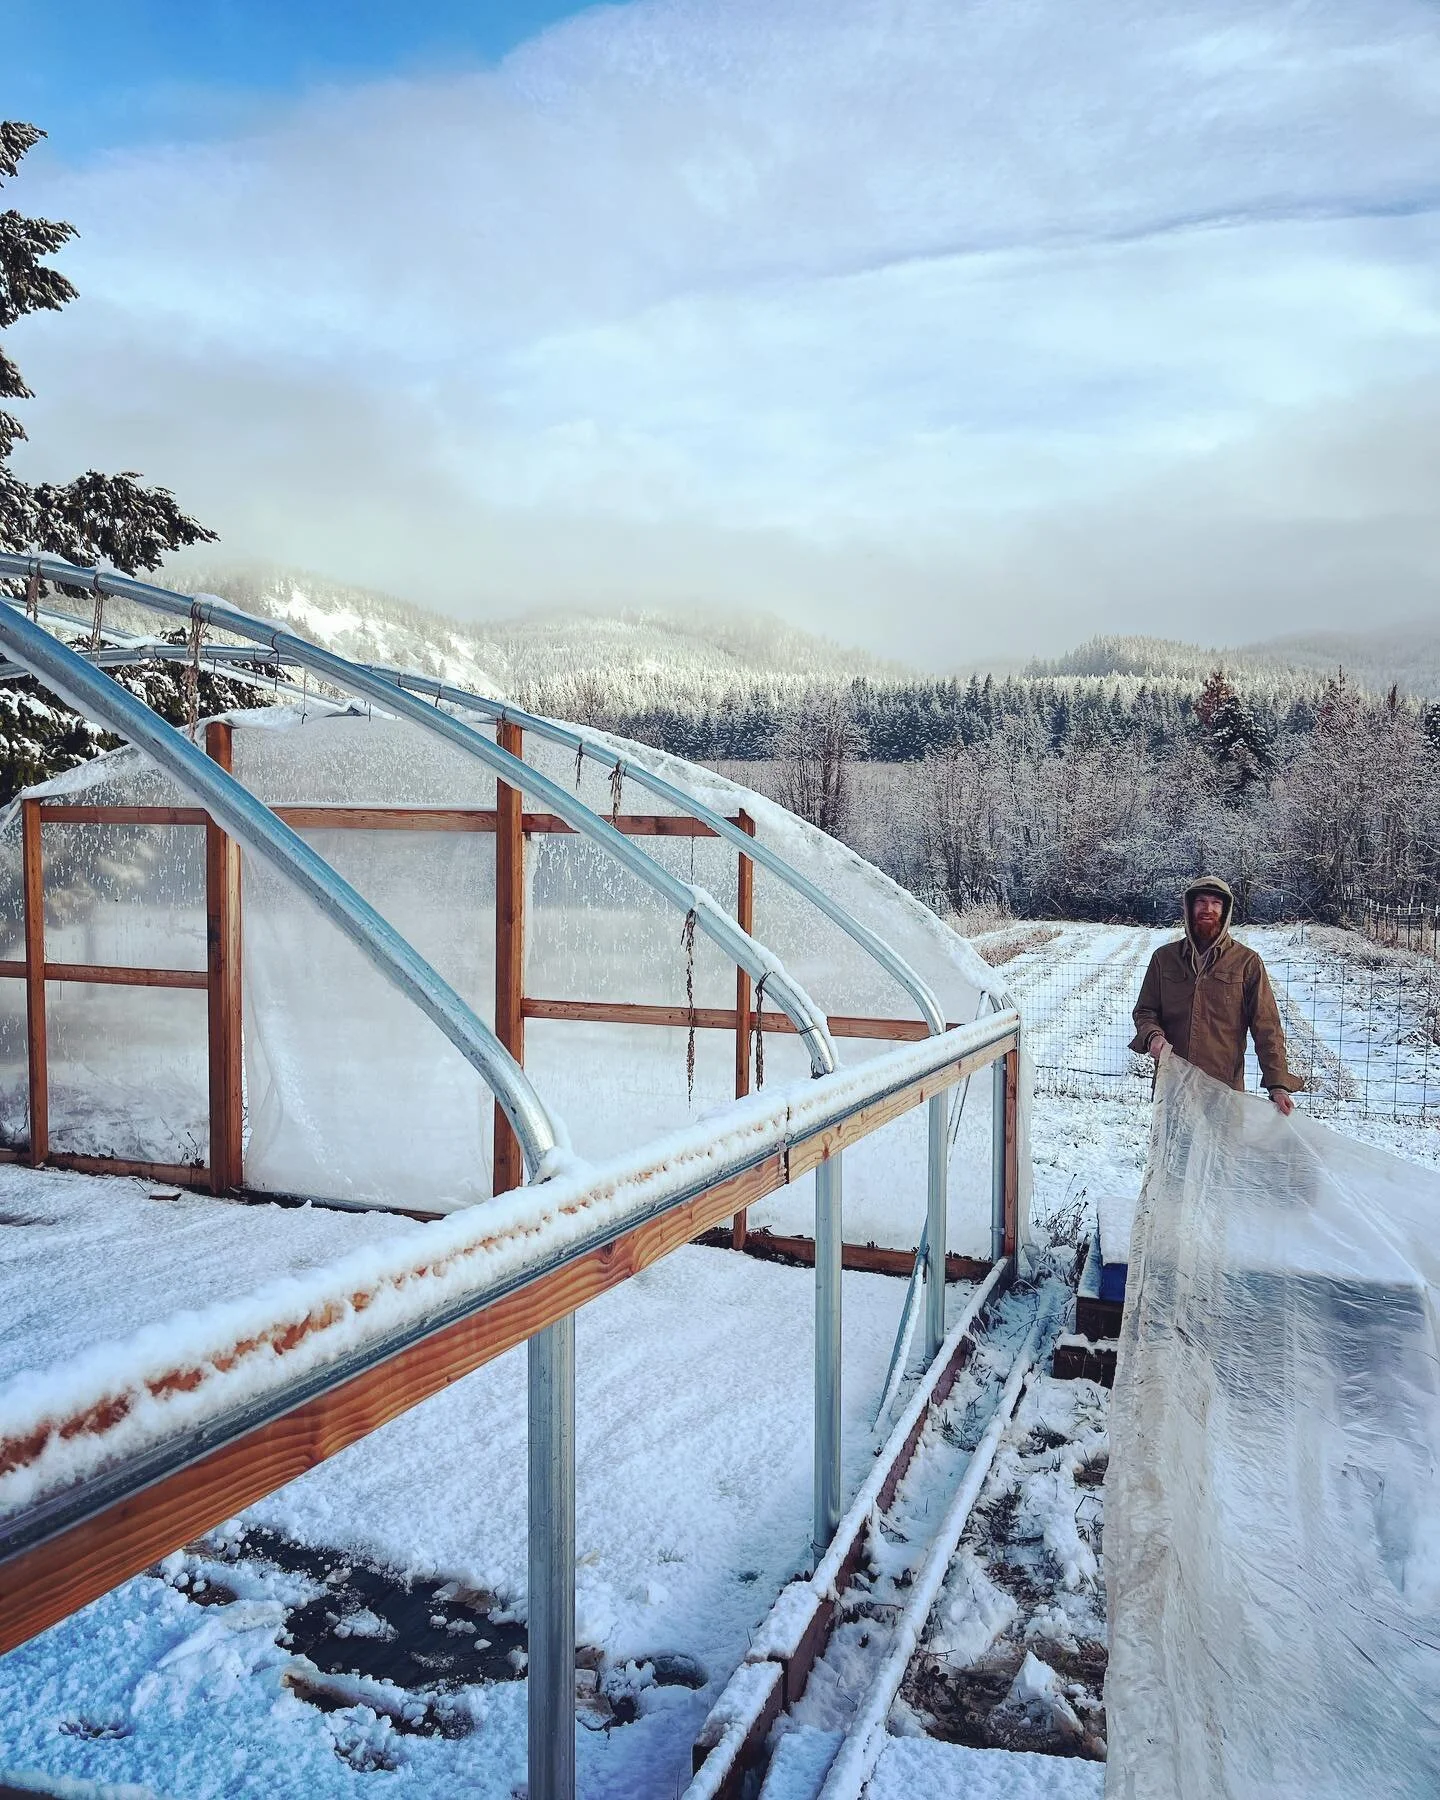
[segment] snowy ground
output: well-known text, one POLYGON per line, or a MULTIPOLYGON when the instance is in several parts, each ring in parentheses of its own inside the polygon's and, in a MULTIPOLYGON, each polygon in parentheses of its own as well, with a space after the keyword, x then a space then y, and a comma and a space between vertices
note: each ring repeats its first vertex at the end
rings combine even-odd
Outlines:
MULTIPOLYGON (((471 1377, 271 1498, 203 1546, 130 1583, 0 1662, 0 1770, 123 1784, 166 1796, 491 1795, 511 1800, 524 1776, 524 1688, 515 1660, 524 1583, 523 1361, 514 1354, 471 1377)), ((692 1248, 622 1287, 580 1315, 579 1625, 592 1668, 582 1673, 581 1793, 672 1800, 685 1780, 695 1729, 781 1585, 805 1560, 809 1526, 811 1274, 692 1248)), ((0 1167, 0 1378, 112 1337, 129 1323, 330 1259, 343 1249, 412 1227, 392 1218, 152 1197, 154 1186, 0 1167)), ((989 1668, 992 1686, 1030 1651, 1071 1682, 1062 1624, 1081 1658, 1104 1604, 1100 1573, 1074 1555, 1075 1584, 1053 1571, 1052 1593, 1027 1592, 1026 1484, 1074 1487, 1080 1543, 1096 1548, 1103 1403, 1087 1385, 1045 1382, 1027 1400, 934 1621, 931 1655, 953 1672, 989 1668), (994 1640, 953 1644, 955 1599, 993 1587, 994 1640), (1044 1442, 1046 1421, 1074 1449, 1044 1442), (1051 1418, 1061 1401, 1088 1417, 1051 1418)), ((1099 1035, 1130 1004, 1156 933, 1103 927, 1026 927, 1005 971, 1037 1046, 1099 1035), (1057 1015, 1038 1003, 1050 960, 1098 963, 1057 1015)), ((1138 1192, 1149 1111, 1135 1100, 1047 1093, 1037 1100, 1032 1126, 1036 1228, 1082 1229, 1101 1191, 1138 1192)), ((1095 1762, 1014 1755, 962 1743, 903 1737, 890 1743, 870 1795, 1097 1797, 1101 1771, 1095 1762)), ((877 1445, 869 1425, 903 1294, 899 1282, 851 1274, 845 1283, 847 1485, 854 1489, 877 1445)), ((1348 1114, 1335 1125, 1406 1156, 1440 1164, 1440 1129, 1348 1114)), ((1092 1727, 1086 1691, 1066 1697, 1083 1729, 1092 1727)), ((936 1694, 908 1700, 946 1729, 936 1694)))

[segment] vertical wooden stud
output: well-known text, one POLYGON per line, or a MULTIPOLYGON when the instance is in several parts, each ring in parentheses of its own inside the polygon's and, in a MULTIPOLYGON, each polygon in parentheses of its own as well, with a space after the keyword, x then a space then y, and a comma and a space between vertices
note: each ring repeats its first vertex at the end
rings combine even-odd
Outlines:
MULTIPOLYGON (((524 1066, 523 978, 525 925, 524 908, 525 891, 523 794, 507 784, 497 781, 497 826, 495 840, 495 1030, 501 1044, 524 1066)), ((498 1194, 523 1185, 524 1169, 519 1143, 497 1102, 494 1111, 493 1193, 498 1194)), ((523 734, 519 726, 502 720, 498 733, 499 746, 518 758, 523 757, 523 734)))
MULTIPOLYGON (((737 1098, 745 1096, 750 1090, 751 977, 745 969, 737 967, 736 987, 735 1093, 737 1098)), ((737 921, 743 930, 753 934, 754 918, 754 861, 747 855, 739 852, 737 876, 737 921)), ((747 1213, 742 1209, 732 1219, 732 1248, 743 1251, 747 1230, 747 1213)), ((743 830, 754 836, 755 826, 753 819, 742 810, 738 815, 738 822, 743 830)))
MULTIPOLYGON (((241 863, 239 846, 212 820, 206 820, 206 865, 210 1174, 212 1192, 221 1194, 243 1185, 243 1093, 241 863)), ((213 721, 206 726, 206 753, 229 773, 233 767, 232 727, 227 722, 213 721)))
POLYGON ((48 1157, 48 1079, 44 907, 40 801, 27 798, 22 804, 22 842, 28 1056, 29 1159, 32 1166, 40 1166, 48 1157))
POLYGON ((1005 1254, 1013 1258, 1017 1252, 1019 1182, 1018 1139, 1019 1047, 1005 1056, 1005 1135, 1004 1158, 1005 1204, 1005 1254))

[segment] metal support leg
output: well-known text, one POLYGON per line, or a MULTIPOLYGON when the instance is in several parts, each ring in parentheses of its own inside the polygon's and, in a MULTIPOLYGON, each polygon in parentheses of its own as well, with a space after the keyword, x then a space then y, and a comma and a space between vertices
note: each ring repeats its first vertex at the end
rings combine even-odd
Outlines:
POLYGON ((530 1338, 528 1345, 528 1463, 529 1485, 528 1562, 528 1756, 529 1800, 575 1800, 575 1330, 573 1313, 530 1338))
POLYGON ((927 1260, 926 1267, 926 1362, 933 1361, 945 1339, 945 1270, 946 1266, 948 1190, 947 1125, 947 1097, 942 1094, 928 1101, 927 1260))
POLYGON ((1006 1058, 1000 1057, 992 1065, 993 1085, 992 1132, 992 1211, 991 1256, 992 1264, 1005 1254, 1006 1200, 1005 1188, 1007 1147, 1006 1136, 1006 1058))
POLYGON ((841 1379, 842 1375, 841 1285, 843 1226, 842 1156, 837 1152, 821 1163, 816 1170, 816 1304, 814 1416, 814 1494, 813 1543, 817 1557, 828 1546, 838 1526, 842 1509, 842 1471, 841 1379))

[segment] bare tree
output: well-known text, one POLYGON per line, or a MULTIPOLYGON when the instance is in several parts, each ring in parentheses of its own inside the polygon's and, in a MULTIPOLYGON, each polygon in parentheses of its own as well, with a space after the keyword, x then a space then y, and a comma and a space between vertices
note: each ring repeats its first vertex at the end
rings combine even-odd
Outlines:
POLYGON ((780 798, 789 809, 830 835, 842 838, 848 825, 852 799, 852 763, 865 749, 865 736, 852 716, 845 692, 837 688, 811 688, 789 716, 778 737, 777 749, 780 798))

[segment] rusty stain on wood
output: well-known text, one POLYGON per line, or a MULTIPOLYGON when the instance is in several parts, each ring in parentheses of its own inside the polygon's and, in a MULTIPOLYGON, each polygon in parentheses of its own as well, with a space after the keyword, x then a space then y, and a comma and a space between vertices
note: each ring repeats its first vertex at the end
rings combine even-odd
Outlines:
MULTIPOLYGON (((311 1401, 245 1434, 49 1540, 0 1563, 0 1655, 14 1647, 364 1436, 730 1217, 738 1209, 784 1185, 783 1156, 777 1153, 758 1164, 420 1342, 311 1401)), ((149 1169, 156 1179, 179 1178, 149 1169)))

